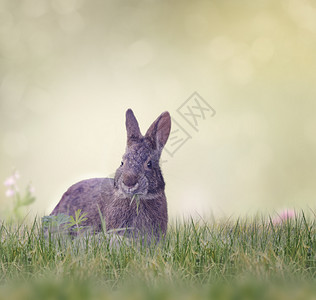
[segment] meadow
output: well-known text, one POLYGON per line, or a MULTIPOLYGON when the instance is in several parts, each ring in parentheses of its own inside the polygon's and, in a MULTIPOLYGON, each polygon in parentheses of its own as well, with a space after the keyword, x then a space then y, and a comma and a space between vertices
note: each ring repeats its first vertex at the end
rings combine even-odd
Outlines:
MULTIPOLYGON (((186 300, 201 299, 316 299, 316 227, 315 186, 316 167, 316 0, 169 1, 0 0, 0 300, 73 299, 182 299, 186 300), (162 111, 169 111, 172 117, 172 131, 182 139, 169 140, 161 160, 168 201, 169 224, 165 239, 150 245, 105 233, 72 238, 57 232, 50 235, 43 231, 42 215, 51 211, 69 185, 85 178, 109 176, 119 165, 126 140, 124 113, 128 107, 133 108, 143 131, 162 111), (285 207, 300 209, 294 215, 279 218, 272 212, 285 207), (212 211, 215 217, 178 219, 174 216, 212 211), (25 191, 17 182, 20 176, 17 170, 1 184, 10 170, 16 167, 26 176, 21 178, 22 186, 31 180, 25 191), (209 113, 196 107, 198 103, 212 108, 209 113)), ((68 221, 81 232, 79 217, 68 221)))
POLYGON ((211 219, 190 219, 171 222, 165 238, 156 244, 145 245, 140 241, 117 237, 113 234, 100 233, 95 235, 82 235, 72 238, 64 234, 56 233, 49 234, 43 231, 40 218, 31 222, 10 223, 5 221, 0 226, 0 299, 166 299, 316 299, 316 228, 314 213, 297 212, 294 217, 276 220, 262 215, 249 218, 215 220, 211 219))

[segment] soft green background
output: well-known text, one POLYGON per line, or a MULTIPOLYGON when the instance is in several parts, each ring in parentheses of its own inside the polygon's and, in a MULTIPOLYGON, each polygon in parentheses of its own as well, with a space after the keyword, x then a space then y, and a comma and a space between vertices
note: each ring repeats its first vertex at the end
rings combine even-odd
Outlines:
MULTIPOLYGON (((143 132, 160 113, 166 110, 193 136, 168 162, 163 164, 170 215, 232 215, 247 214, 259 211, 273 212, 285 208, 315 208, 316 118, 316 2, 304 0, 263 1, 257 0, 170 1, 32 0, 0 0, 0 179, 2 183, 15 166, 21 173, 20 184, 22 188, 31 180, 36 189, 37 201, 32 207, 32 212, 39 214, 49 213, 69 185, 81 179, 112 174, 119 164, 125 148, 125 110, 130 107, 134 110, 143 132), (195 90, 218 112, 214 118, 209 118, 199 125, 199 132, 193 132, 175 111, 195 90)), ((5 187, 0 185, 0 202, 2 207, 8 206, 11 200, 4 197, 5 187)))

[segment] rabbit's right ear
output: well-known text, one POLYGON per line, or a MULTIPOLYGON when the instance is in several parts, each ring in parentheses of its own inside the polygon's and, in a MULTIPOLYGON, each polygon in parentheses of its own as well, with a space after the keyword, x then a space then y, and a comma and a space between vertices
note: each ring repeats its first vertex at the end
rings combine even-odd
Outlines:
POLYGON ((170 133, 171 127, 171 120, 170 115, 168 112, 164 112, 155 120, 147 131, 145 135, 145 137, 149 138, 154 144, 156 149, 161 153, 161 152, 167 141, 170 133))
POLYGON ((126 112, 126 121, 127 139, 127 144, 128 146, 132 144, 134 142, 138 140, 142 136, 140 131, 138 123, 136 119, 132 110, 130 109, 129 108, 126 112))

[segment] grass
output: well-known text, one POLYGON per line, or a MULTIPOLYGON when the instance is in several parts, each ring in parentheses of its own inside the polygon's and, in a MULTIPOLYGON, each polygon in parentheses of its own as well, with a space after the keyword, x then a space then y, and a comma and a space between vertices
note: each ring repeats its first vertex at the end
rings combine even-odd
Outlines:
POLYGON ((65 236, 56 234, 47 236, 41 230, 40 222, 36 221, 30 225, 20 225, 3 223, 0 227, 0 299, 85 299, 89 298, 102 299, 116 298, 121 299, 198 299, 203 298, 226 299, 291 299, 308 299, 316 294, 315 284, 316 272, 316 226, 314 217, 306 218, 303 212, 293 219, 289 219, 279 224, 273 224, 272 219, 261 217, 250 219, 227 220, 208 222, 204 220, 189 220, 175 223, 170 225, 165 239, 156 245, 144 246, 140 242, 117 238, 103 234, 84 236, 72 239, 65 236))

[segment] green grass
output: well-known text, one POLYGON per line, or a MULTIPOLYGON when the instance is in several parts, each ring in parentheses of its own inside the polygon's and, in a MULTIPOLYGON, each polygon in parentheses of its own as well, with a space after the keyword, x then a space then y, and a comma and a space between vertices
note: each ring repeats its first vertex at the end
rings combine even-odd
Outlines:
POLYGON ((139 242, 125 239, 119 240, 103 234, 72 239, 57 234, 46 236, 41 232, 39 222, 35 221, 32 225, 1 224, 0 229, 0 299, 56 299, 84 299, 88 298, 105 299, 111 298, 156 299, 197 299, 202 298, 231 299, 275 299, 309 299, 316 291, 316 231, 315 216, 308 218, 302 213, 293 218, 275 226, 269 218, 261 218, 218 221, 208 222, 204 220, 190 220, 171 224, 165 239, 156 245, 144 246, 139 242))

